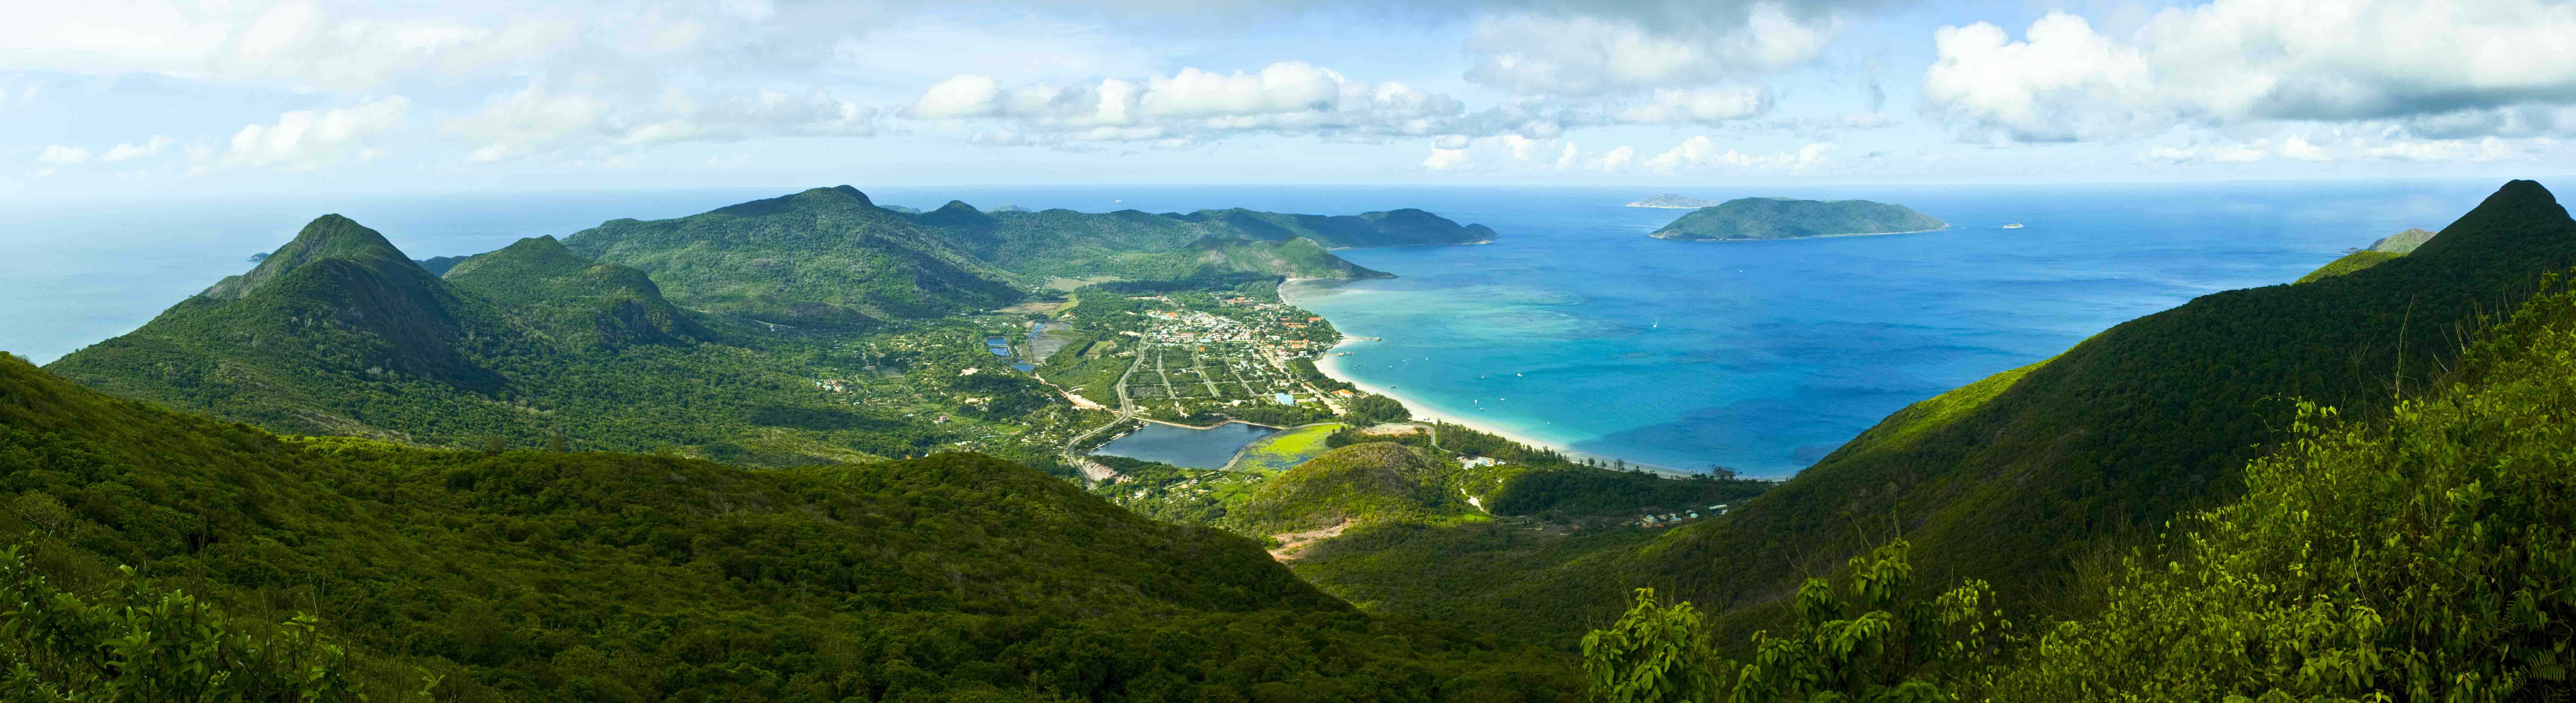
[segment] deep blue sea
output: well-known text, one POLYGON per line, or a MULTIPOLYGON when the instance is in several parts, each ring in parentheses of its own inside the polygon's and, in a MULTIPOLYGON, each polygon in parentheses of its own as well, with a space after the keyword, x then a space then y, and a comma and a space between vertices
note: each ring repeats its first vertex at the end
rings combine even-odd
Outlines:
MULTIPOLYGON (((1495 245, 1346 250, 1343 257, 1400 277, 1292 293, 1349 334, 1385 338, 1343 347, 1340 372, 1434 412, 1585 454, 1689 470, 1717 464, 1768 477, 1793 473, 1904 404, 2055 353, 2108 326, 2220 290, 2287 282, 2351 248, 2408 227, 2440 228, 2474 205, 2500 182, 2374 181, 2364 182, 1952 187, 1718 188, 1145 187, 883 188, 854 183, 881 203, 930 208, 956 197, 978 206, 1167 211, 1233 206, 1328 215, 1413 206, 1499 231, 1495 245), (1684 211, 1622 207, 1660 191, 1716 200, 1755 195, 1899 202, 1951 222, 1952 230, 1915 234, 1742 243, 1670 242, 1644 236, 1684 211)), ((132 329, 187 295, 252 266, 244 257, 276 248, 313 216, 337 211, 381 231, 416 258, 485 252, 526 236, 569 234, 613 217, 671 218, 796 189, 765 190, 493 193, 369 197, 308 201, 0 206, 0 347, 42 362, 132 329)))

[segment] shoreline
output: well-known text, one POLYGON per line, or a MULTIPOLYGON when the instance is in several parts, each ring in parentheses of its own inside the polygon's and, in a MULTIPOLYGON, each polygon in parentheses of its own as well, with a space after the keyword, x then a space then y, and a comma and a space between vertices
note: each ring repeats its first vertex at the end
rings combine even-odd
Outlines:
MULTIPOLYGON (((1556 451, 1574 459, 1594 459, 1603 462, 1605 470, 1615 458, 1585 452, 1539 440, 1489 421, 1472 421, 1434 409, 1415 398, 1343 374, 1338 367, 1341 357, 1333 354, 1358 343, 1383 339, 1375 337, 1364 339, 1346 333, 1342 340, 1326 350, 1326 355, 1315 359, 1317 370, 1330 378, 1349 383, 1362 392, 1386 396, 1403 404, 1414 416, 1414 422, 1422 424, 1440 422, 1498 436, 1510 441, 1536 448, 1556 451)), ((1687 477, 1705 473, 1660 465, 1630 461, 1628 467, 1673 477, 1687 477)))
POLYGON ((1702 242, 1743 242, 1784 241, 1827 238, 1878 236, 1946 231, 1955 228, 1950 226, 1921 230, 1813 235, 1792 237, 1748 238, 1694 238, 1662 237, 1651 234, 1648 237, 1669 241, 1702 242))

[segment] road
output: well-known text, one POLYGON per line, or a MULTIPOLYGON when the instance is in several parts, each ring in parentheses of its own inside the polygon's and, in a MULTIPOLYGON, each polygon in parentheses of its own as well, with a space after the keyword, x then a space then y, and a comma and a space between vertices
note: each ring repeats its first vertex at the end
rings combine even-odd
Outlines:
POLYGON ((1076 448, 1089 438, 1132 419, 1139 409, 1130 399, 1127 390, 1129 380, 1141 367, 1144 361, 1143 349, 1139 349, 1135 361, 1114 386, 1119 410, 1119 416, 1108 423, 1085 432, 1068 441, 1063 452, 1066 463, 1078 463, 1080 455, 1076 452, 1076 448))

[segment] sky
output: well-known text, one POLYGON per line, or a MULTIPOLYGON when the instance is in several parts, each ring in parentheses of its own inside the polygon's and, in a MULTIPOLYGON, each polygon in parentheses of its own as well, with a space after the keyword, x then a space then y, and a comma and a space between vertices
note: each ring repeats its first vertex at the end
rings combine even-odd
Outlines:
POLYGON ((761 0, 353 2, 102 0, 63 4, 10 0, 12 21, 0 24, 0 197, 25 202, 143 193, 228 197, 273 194, 815 185, 1278 184, 1588 184, 1675 190, 1716 184, 1979 183, 2537 176, 2566 171, 2576 138, 2576 4, 2538 0, 2224 0, 2199 4, 1714 0, 1236 0, 970 4, 761 0))

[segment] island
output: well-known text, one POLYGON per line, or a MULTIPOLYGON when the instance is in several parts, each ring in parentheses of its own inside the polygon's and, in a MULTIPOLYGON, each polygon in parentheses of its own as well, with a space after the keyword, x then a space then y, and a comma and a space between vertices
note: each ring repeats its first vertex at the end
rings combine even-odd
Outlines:
POLYGON ((1654 238, 1699 241, 1733 241, 1908 233, 1945 229, 1948 223, 1904 206, 1859 200, 1823 201, 1754 197, 1737 199, 1690 212, 1651 234, 1654 238))
POLYGON ((2023 228, 2026 226, 2021 223, 2011 223, 2000 226, 2004 229, 2018 229, 2023 228))
POLYGON ((2436 236, 2437 233, 2420 228, 2411 228, 2394 235, 2377 240, 2369 247, 2368 251, 2387 253, 2404 254, 2412 253, 2415 249, 2436 236))
POLYGON ((1681 209, 1693 209, 1714 206, 1720 204, 1718 201, 1697 199, 1668 193, 1626 204, 1630 207, 1681 209))

